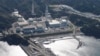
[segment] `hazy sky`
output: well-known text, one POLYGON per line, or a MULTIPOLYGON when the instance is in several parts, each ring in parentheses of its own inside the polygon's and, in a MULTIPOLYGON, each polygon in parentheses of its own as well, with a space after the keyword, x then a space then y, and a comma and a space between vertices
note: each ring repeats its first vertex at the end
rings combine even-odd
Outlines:
MULTIPOLYGON (((45 45, 46 47, 51 48, 52 51, 56 54, 60 56, 100 56, 100 40, 95 39, 95 38, 83 36, 78 36, 78 38, 80 38, 83 44, 82 47, 81 47, 78 49, 76 49, 76 48, 78 44, 78 42, 74 39, 72 39, 68 40, 70 39, 64 40, 57 41, 48 45, 45 45)), ((27 56, 24 52, 24 50, 23 52, 19 46, 10 46, 5 42, 0 42, 0 56, 27 56)))
POLYGON ((0 56, 27 56, 22 49, 18 46, 10 46, 5 42, 0 42, 0 56))
POLYGON ((75 40, 73 39, 67 40, 69 39, 65 40, 57 41, 48 45, 44 45, 46 46, 44 47, 51 48, 52 51, 59 56, 100 56, 100 41, 95 39, 91 37, 82 36, 78 36, 78 38, 80 38, 83 43, 82 47, 81 47, 78 49, 76 49, 76 48, 78 44, 79 43, 75 40))

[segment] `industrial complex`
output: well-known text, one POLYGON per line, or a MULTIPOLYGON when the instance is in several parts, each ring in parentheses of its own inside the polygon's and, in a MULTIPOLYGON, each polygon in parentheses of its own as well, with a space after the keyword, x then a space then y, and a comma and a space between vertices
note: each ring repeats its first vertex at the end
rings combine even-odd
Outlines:
MULTIPOLYGON (((21 15, 17 9, 15 9, 13 13, 11 15, 17 18, 17 21, 12 24, 12 27, 7 30, 3 31, 3 33, 0 33, 0 38, 4 36, 5 37, 9 35, 15 35, 13 34, 20 36, 20 38, 24 39, 25 40, 30 44, 26 46, 23 46, 21 43, 20 45, 22 49, 26 52, 28 56, 57 56, 50 50, 52 49, 45 48, 43 44, 47 44, 52 42, 56 42, 54 41, 61 39, 59 40, 64 39, 66 39, 62 37, 64 37, 68 35, 70 35, 74 37, 72 38, 66 38, 68 39, 76 39, 79 43, 78 48, 77 46, 77 50, 81 45, 82 47, 82 43, 81 40, 76 37, 76 33, 77 35, 78 33, 75 32, 77 31, 77 32, 81 29, 79 28, 78 28, 73 24, 71 22, 67 16, 63 16, 59 18, 53 18, 51 15, 51 14, 48 9, 49 9, 49 5, 46 5, 45 10, 45 15, 40 17, 31 17, 27 18, 27 21, 25 17, 21 15), (64 34, 67 33, 69 34, 64 34), (45 38, 40 38, 43 37, 45 38)), ((36 15, 36 14, 34 10, 34 0, 32 0, 32 16, 36 15)))
MULTIPOLYGON (((18 33, 25 35, 31 35, 44 33, 48 33, 57 32, 64 31, 68 29, 69 31, 70 27, 69 28, 70 25, 68 19, 67 21, 67 16, 66 16, 59 18, 52 18, 51 15, 48 10, 48 6, 46 6, 45 15, 46 16, 42 16, 38 18, 36 17, 32 18, 32 17, 27 19, 27 20, 21 15, 19 14, 18 10, 15 10, 13 13, 14 16, 17 16, 18 20, 15 25, 16 33, 17 33, 20 34, 18 33)), ((33 7, 32 12, 33 15, 34 10, 33 6, 32 9, 33 7)))

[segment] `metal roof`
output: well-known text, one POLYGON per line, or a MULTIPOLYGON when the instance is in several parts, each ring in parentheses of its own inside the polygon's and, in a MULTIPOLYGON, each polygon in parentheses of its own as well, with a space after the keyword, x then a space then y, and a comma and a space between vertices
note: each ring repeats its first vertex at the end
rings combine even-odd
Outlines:
POLYGON ((28 22, 26 21, 22 22, 17 22, 17 23, 19 26, 28 25, 28 22))
POLYGON ((33 25, 27 25, 29 26, 24 26, 23 29, 28 28, 35 28, 35 26, 33 25))
POLYGON ((57 20, 52 20, 52 21, 48 23, 50 24, 59 24, 61 23, 57 20))

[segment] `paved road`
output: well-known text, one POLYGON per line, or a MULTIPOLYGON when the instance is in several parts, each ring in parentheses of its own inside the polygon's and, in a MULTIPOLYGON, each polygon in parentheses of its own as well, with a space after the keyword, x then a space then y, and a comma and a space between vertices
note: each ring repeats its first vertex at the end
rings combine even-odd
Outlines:
POLYGON ((79 43, 79 45, 77 47, 78 50, 82 45, 82 43, 80 39, 76 37, 77 33, 76 35, 77 31, 75 30, 77 30, 76 26, 72 23, 69 21, 73 27, 73 36, 79 43))
MULTIPOLYGON (((28 42, 30 43, 31 47, 29 46, 22 46, 21 44, 22 49, 29 55, 27 56, 35 56, 36 54, 36 56, 40 55, 45 56, 56 56, 51 52, 49 51, 51 50, 48 50, 42 45, 38 42, 34 41, 31 41, 29 38, 28 42), (34 49, 38 51, 38 55, 36 52, 37 51, 32 50, 34 49)), ((22 36, 22 38, 23 38, 23 37, 22 36)))
POLYGON ((28 42, 37 50, 44 56, 56 56, 54 54, 50 52, 46 49, 45 48, 44 46, 40 44, 29 40, 28 42))

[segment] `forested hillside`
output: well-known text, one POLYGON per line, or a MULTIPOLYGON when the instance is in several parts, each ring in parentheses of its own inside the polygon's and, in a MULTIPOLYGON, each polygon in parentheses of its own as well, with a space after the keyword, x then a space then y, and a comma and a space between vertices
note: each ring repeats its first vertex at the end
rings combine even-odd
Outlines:
MULTIPOLYGON (((11 18, 11 13, 15 10, 13 9, 18 9, 21 15, 23 15, 26 19, 31 16, 31 8, 32 0, 0 0, 0 30, 3 30, 12 26, 11 25, 15 20, 16 22, 16 19, 12 17, 11 18)), ((38 17, 42 15, 44 15, 45 9, 45 4, 62 4, 68 5, 79 11, 85 12, 89 12, 95 14, 100 15, 100 7, 99 3, 100 5, 100 0, 33 0, 36 2, 34 2, 35 4, 35 13, 36 13, 38 17), (48 1, 48 3, 46 2, 48 1)), ((97 37, 100 37, 100 22, 94 20, 88 19, 87 20, 85 17, 81 17, 77 15, 72 15, 71 14, 70 19, 74 24, 78 26, 82 26, 82 30, 81 28, 82 32, 83 32, 88 35, 93 35, 97 37), (82 19, 83 18, 85 18, 86 19, 82 19)), ((59 17, 65 15, 70 15, 68 14, 67 14, 63 11, 59 12, 55 12, 50 9, 49 9, 51 14, 52 14, 53 17, 59 17)))

